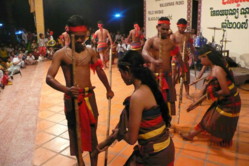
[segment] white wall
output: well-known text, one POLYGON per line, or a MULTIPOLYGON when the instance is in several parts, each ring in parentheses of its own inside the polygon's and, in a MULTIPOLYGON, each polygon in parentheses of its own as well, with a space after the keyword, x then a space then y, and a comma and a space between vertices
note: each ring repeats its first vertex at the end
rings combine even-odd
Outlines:
POLYGON ((185 18, 186 20, 187 14, 187 0, 145 0, 145 24, 146 30, 145 28, 146 34, 146 38, 149 38, 156 35, 157 33, 156 27, 158 19, 161 17, 167 17, 170 19, 171 23, 171 28, 174 33, 177 29, 176 22, 177 24, 178 19, 183 18, 185 18))
MULTIPOLYGON (((223 28, 226 30, 225 37, 226 39, 231 41, 226 44, 226 49, 228 49, 230 53, 230 57, 234 57, 237 63, 241 64, 244 67, 249 67, 247 66, 243 57, 247 54, 248 55, 246 59, 249 60, 249 2, 243 2, 228 4, 223 4, 222 2, 226 3, 230 1, 226 0, 202 0, 202 6, 201 25, 201 29, 203 33, 204 37, 208 38, 208 41, 212 41, 212 36, 214 36, 214 30, 207 29, 210 27, 214 27, 223 28), (212 16, 211 12, 215 10, 228 10, 232 14, 230 15, 216 16, 212 16), (237 26, 232 28, 223 26, 227 21, 241 25, 243 24, 243 27, 238 28, 237 26), (244 10, 244 14, 242 14, 244 10)), ((223 30, 215 30, 215 42, 219 45, 222 38, 223 30)))

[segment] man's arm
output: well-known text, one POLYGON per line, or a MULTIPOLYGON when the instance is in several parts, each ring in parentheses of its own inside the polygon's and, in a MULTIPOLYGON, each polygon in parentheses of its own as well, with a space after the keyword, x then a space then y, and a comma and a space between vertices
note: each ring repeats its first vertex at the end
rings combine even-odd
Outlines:
POLYGON ((113 43, 112 39, 108 30, 106 30, 107 32, 107 36, 109 40, 111 45, 113 44, 113 43))
POLYGON ((153 39, 151 38, 146 41, 142 51, 142 55, 147 63, 148 62, 154 63, 155 60, 151 55, 149 51, 153 44, 153 39))
POLYGON ((99 78, 105 87, 107 91, 107 95, 106 93, 107 96, 106 96, 108 99, 113 97, 114 95, 114 94, 111 88, 105 73, 101 67, 99 66, 96 67, 96 72, 99 78))
POLYGON ((97 58, 97 52, 93 51, 95 50, 89 49, 90 53, 92 57, 92 65, 94 65, 94 68, 100 80, 103 84, 105 87, 107 91, 107 97, 108 99, 113 97, 114 95, 114 94, 111 88, 106 75, 102 68, 102 64, 100 64, 98 63, 100 59, 97 58))
POLYGON ((53 57, 52 62, 48 70, 46 78, 46 83, 53 88, 64 93, 69 93, 69 88, 63 85, 55 79, 55 77, 57 74, 60 67, 61 61, 61 54, 60 56, 59 52, 56 52, 53 57))
POLYGON ((93 35, 92 40, 93 43, 96 43, 97 34, 97 30, 93 35))

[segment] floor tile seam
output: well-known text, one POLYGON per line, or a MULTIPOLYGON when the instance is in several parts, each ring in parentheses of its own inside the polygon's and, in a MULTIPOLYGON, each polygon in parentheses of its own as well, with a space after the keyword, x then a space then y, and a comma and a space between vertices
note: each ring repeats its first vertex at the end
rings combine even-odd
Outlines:
MULTIPOLYGON (((211 155, 214 155, 210 153, 211 149, 208 149, 206 156, 205 162, 206 161, 210 163, 216 164, 222 166, 228 166, 225 164, 221 163, 210 160, 207 158, 211 155)), ((236 152, 235 155, 234 159, 235 157, 235 165, 236 163, 236 152)), ((217 149, 223 148, 221 147, 219 148, 218 146, 217 149)))
MULTIPOLYGON (((58 154, 57 152, 53 155, 51 157, 48 158, 46 158, 46 160, 42 163, 40 165, 36 165, 36 166, 41 166, 45 164, 57 156, 58 154)), ((42 148, 45 149, 51 152, 53 152, 54 153, 55 152, 47 148, 43 147, 42 148)), ((34 157, 33 157, 33 159, 32 159, 32 163, 34 162, 34 157)), ((33 155, 33 156, 35 156, 33 155)))
MULTIPOLYGON (((207 151, 201 151, 193 149, 191 149, 184 147, 185 148, 181 148, 181 149, 186 151, 189 152, 201 153, 206 155, 207 153, 207 151)), ((180 149, 179 147, 178 149, 180 149)), ((186 144, 185 145, 186 147, 186 144)))
POLYGON ((67 131, 64 131, 58 135, 54 133, 51 133, 47 131, 43 131, 43 132, 51 135, 56 137, 60 137, 66 139, 66 138, 60 136, 69 130, 65 130, 67 131))
MULTIPOLYGON (((193 146, 196 146, 201 148, 206 148, 207 146, 202 144, 198 144, 198 142, 196 141, 195 142, 194 141, 186 141, 186 140, 182 140, 182 141, 181 140, 177 140, 177 142, 185 143, 186 145, 193 145, 193 146), (194 142, 194 143, 193 143, 194 142), (194 145, 193 144, 194 144, 194 145)), ((172 138, 174 140, 174 138, 172 138)))
MULTIPOLYGON (((36 149, 42 147, 44 148, 44 145, 49 142, 58 137, 58 136, 53 135, 54 137, 44 142, 39 145, 36 144, 36 149)), ((50 133, 50 135, 51 135, 51 134, 50 133)))
MULTIPOLYGON (((125 158, 129 158, 130 155, 126 155, 122 153, 120 155, 120 152, 117 152, 109 151, 109 153, 115 156, 121 156, 125 158)), ((127 148, 128 148, 128 147, 127 146, 127 148)), ((131 153, 132 155, 132 152, 131 153)))
POLYGON ((189 158, 195 160, 203 161, 204 163, 204 165, 208 163, 217 164, 215 165, 224 166, 228 166, 225 164, 221 163, 209 160, 205 159, 203 159, 196 157, 187 155, 181 154, 181 157, 184 157, 189 158))
POLYGON ((118 154, 117 152, 117 155, 113 157, 114 158, 110 161, 109 162, 108 164, 111 164, 113 162, 115 162, 113 161, 119 157, 117 156, 119 156, 129 147, 127 146, 132 146, 127 144, 121 151, 120 150, 118 154))
POLYGON ((72 157, 70 156, 68 156, 61 153, 66 150, 68 147, 69 149, 69 145, 67 146, 61 150, 59 151, 55 151, 49 148, 43 146, 42 148, 43 148, 54 153, 61 155, 66 156, 70 158, 72 157))
MULTIPOLYGON (((56 113, 52 111, 48 111, 53 113, 55 114, 52 114, 46 117, 40 117, 39 113, 42 112, 44 112, 39 110, 38 117, 41 119, 47 119, 52 116, 56 114, 56 113)), ((46 111, 47 111, 47 110, 46 109, 46 111)))
POLYGON ((54 155, 48 159, 47 159, 42 163, 38 166, 42 166, 47 163, 54 158, 60 154, 56 154, 54 155))
MULTIPOLYGON (((40 118, 39 116, 40 119, 45 120, 49 122, 55 123, 58 124, 61 122, 62 122, 67 119, 64 119, 58 122, 53 121, 47 118, 40 118)), ((64 124, 64 126, 65 126, 65 125, 64 124)))
MULTIPOLYGON (((39 118, 37 122, 40 123, 38 121, 43 121, 47 121, 53 123, 53 125, 56 125, 58 123, 50 121, 49 120, 45 118, 40 118, 39 116, 39 118)), ((41 130, 42 131, 47 129, 53 126, 49 126, 48 128, 41 130)), ((37 132, 38 130, 36 126, 37 132)), ((37 123, 36 125, 38 125, 37 123)), ((39 130, 40 130, 40 129, 39 128, 39 130)))
MULTIPOLYGON (((184 140, 181 146, 182 147, 175 147, 175 149, 178 149, 178 153, 174 155, 177 156, 175 158, 179 158, 181 156, 182 150, 183 152, 185 145, 188 143, 185 141, 184 140)), ((176 160, 177 159, 175 159, 175 160, 176 160)))

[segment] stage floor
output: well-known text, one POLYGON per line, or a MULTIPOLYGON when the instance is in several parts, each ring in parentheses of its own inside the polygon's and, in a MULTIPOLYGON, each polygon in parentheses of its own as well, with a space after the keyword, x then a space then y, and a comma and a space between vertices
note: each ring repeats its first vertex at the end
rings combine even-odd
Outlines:
MULTIPOLYGON (((41 62, 36 66, 29 66, 22 71, 22 77, 19 75, 15 75, 13 85, 7 86, 0 94, 0 138, 1 142, 0 151, 0 166, 6 166, 72 166, 76 164, 76 158, 69 155, 69 144, 66 119, 64 115, 63 94, 49 87, 45 82, 45 77, 50 61, 41 62)), ((175 166, 247 166, 249 162, 249 117, 248 113, 249 101, 249 91, 239 89, 242 100, 242 107, 240 117, 235 135, 233 139, 233 146, 228 148, 223 148, 209 143, 207 139, 202 136, 198 137, 192 142, 182 140, 178 133, 172 133, 176 151, 175 156, 175 166)), ((111 114, 111 130, 116 125, 123 107, 122 103, 125 98, 132 93, 133 87, 127 87, 123 82, 117 69, 116 65, 113 65, 112 80, 112 86, 116 96, 112 99, 111 114)), ((206 102, 188 114, 186 111, 187 106, 193 102, 184 97, 181 107, 180 118, 180 123, 176 124, 178 117, 173 117, 172 124, 176 125, 179 130, 188 130, 193 127, 198 123, 209 106, 211 102, 206 102)), ((97 134, 100 142, 106 137, 107 122, 108 102, 105 96, 105 88, 100 82, 95 73, 92 77, 93 85, 97 87, 95 90, 99 112, 99 118, 97 134)), ((122 141, 109 148, 108 157, 108 166, 120 166, 124 164, 133 150, 133 146, 129 145, 126 142, 122 141)), ((104 166, 104 153, 100 153, 99 157, 98 166, 104 166)), ((90 165, 88 152, 83 154, 86 166, 90 165)), ((194 86, 189 89, 193 96, 196 96, 198 90, 194 86)), ((60 81, 64 81, 61 70, 56 78, 60 81)), ((177 91, 179 93, 179 85, 176 85, 177 91)), ((108 70, 105 70, 108 76, 108 70)))

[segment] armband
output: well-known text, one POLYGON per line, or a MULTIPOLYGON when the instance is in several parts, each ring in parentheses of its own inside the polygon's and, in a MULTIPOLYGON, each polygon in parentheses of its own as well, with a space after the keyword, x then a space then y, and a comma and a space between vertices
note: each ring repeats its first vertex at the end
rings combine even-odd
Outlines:
POLYGON ((90 67, 95 74, 96 68, 97 66, 98 68, 98 66, 102 68, 103 66, 103 64, 101 60, 102 59, 98 59, 95 63, 90 65, 90 67))

